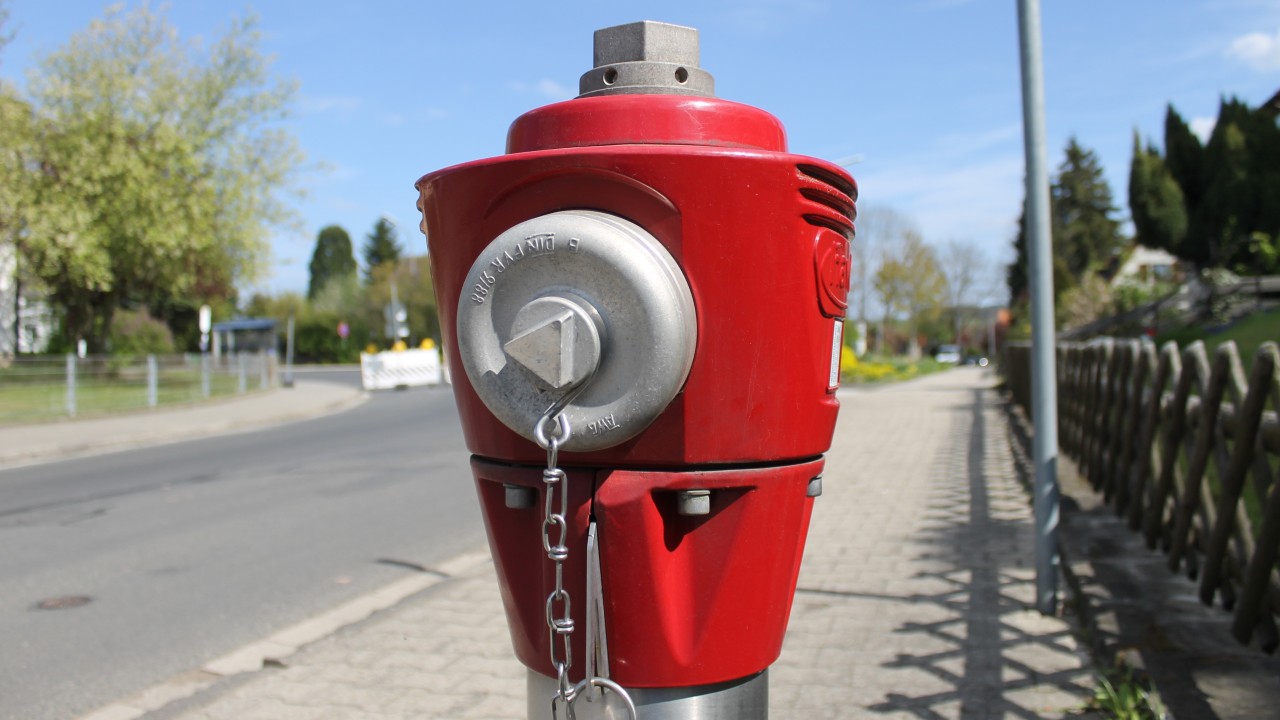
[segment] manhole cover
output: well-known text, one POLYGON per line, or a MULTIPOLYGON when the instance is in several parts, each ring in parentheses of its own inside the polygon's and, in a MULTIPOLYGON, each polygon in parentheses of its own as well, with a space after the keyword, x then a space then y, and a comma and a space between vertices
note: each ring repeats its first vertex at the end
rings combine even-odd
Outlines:
POLYGON ((36 609, 47 610, 54 610, 78 608, 92 602, 92 597, 81 595, 71 595, 69 596, 64 596, 48 598, 40 601, 36 604, 36 609))

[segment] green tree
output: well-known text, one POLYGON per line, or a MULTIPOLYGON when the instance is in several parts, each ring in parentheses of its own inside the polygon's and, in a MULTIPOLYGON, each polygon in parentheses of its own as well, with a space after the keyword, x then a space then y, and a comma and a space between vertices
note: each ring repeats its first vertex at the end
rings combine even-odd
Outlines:
MULTIPOLYGON (((854 272, 849 300, 850 309, 855 310, 858 321, 868 322, 867 309, 868 301, 875 287, 874 282, 879 265, 887 251, 912 224, 910 219, 890 206, 872 204, 859 204, 857 233, 851 246, 854 257, 854 272)), ((886 327, 882 319, 876 337, 875 349, 880 353, 885 353, 885 335, 886 327)), ((846 336, 852 338, 850 328, 846 327, 846 336)))
POLYGON ((961 344, 964 326, 978 304, 979 298, 986 294, 985 280, 990 266, 980 248, 971 242, 952 239, 944 246, 939 267, 945 279, 947 301, 952 314, 954 343, 961 344))
POLYGON ((1130 206, 1142 242, 1164 248, 1201 268, 1224 266, 1239 273, 1270 272, 1272 239, 1280 235, 1280 204, 1273 199, 1280 196, 1280 130, 1273 116, 1233 99, 1221 101, 1217 121, 1208 142, 1202 145, 1171 105, 1167 111, 1165 127, 1165 154, 1162 158, 1152 145, 1140 151, 1136 145, 1131 175, 1130 206), (1165 173, 1171 178, 1178 192, 1170 188, 1165 173))
MULTIPOLYGON (((1018 220, 1018 232, 1014 239, 1015 261, 1006 267, 1006 279, 1010 292, 1010 304, 1015 307, 1025 307, 1029 301, 1029 283, 1027 273, 1029 258, 1027 242, 1025 202, 1024 209, 1018 220)), ((1076 280, 1068 270, 1066 261, 1054 240, 1054 256, 1052 260, 1052 269, 1055 305, 1062 294, 1075 285, 1076 280)))
POLYGON ((163 15, 144 6, 128 13, 115 7, 41 62, 29 78, 31 128, 19 151, 30 198, 20 219, 18 251, 61 309, 68 338, 85 338, 93 350, 102 349, 116 307, 142 304, 157 307, 177 299, 189 306, 230 295, 236 283, 253 279, 263 266, 269 229, 294 218, 283 197, 290 191, 302 158, 295 139, 280 127, 294 95, 294 85, 273 80, 252 19, 233 22, 226 34, 208 46, 182 41, 163 15))
POLYGON ((1166 111, 1164 134, 1166 150, 1165 163, 1172 178, 1182 192, 1185 205, 1189 207, 1197 207, 1204 187, 1202 176, 1203 154, 1202 143, 1174 107, 1169 105, 1166 111))
POLYGON ((914 358, 919 356, 918 334, 923 326, 939 317, 946 299, 946 279, 942 272, 936 253, 926 244, 918 231, 908 229, 901 234, 900 242, 887 252, 875 276, 874 287, 880 295, 886 318, 899 314, 904 315, 908 323, 908 354, 914 358))
POLYGON ((1056 254, 1064 259, 1069 273, 1076 277, 1095 271, 1108 263, 1124 244, 1125 240, 1120 231, 1120 222, 1113 217, 1115 211, 1111 191, 1095 153, 1082 147, 1073 136, 1069 141, 1065 151, 1065 158, 1051 187, 1052 236, 1056 254))
MULTIPOLYGON (((1053 253, 1052 264, 1055 308, 1061 311, 1063 295, 1078 285, 1087 276, 1103 269, 1126 243, 1116 219, 1111 193, 1095 153, 1081 146, 1074 137, 1068 141, 1064 159, 1051 183, 1050 194, 1050 228, 1053 253)), ((1019 229, 1014 241, 1015 260, 1007 269, 1006 279, 1010 292, 1010 302, 1016 308, 1025 308, 1028 299, 1026 215, 1025 210, 1019 220, 1019 229)))
POLYGON ((358 362, 360 352, 368 341, 368 326, 363 322, 360 303, 343 305, 339 310, 331 310, 332 305, 341 305, 343 296, 350 287, 360 291, 358 279, 353 276, 346 282, 332 284, 317 303, 308 302, 300 293, 286 293, 276 296, 255 293, 249 300, 245 311, 251 316, 277 319, 278 346, 284 349, 289 318, 293 317, 295 324, 295 358, 301 362, 358 362), (337 329, 344 321, 350 334, 344 340, 337 329))
POLYGON ((1181 257, 1186 251, 1184 246, 1187 241, 1188 223, 1186 199, 1174 174, 1154 147, 1142 147, 1138 136, 1135 131, 1133 160, 1131 164, 1129 182, 1129 204, 1138 242, 1147 247, 1164 249, 1181 257))
POLYGON ((395 263, 401 257, 402 249, 398 241, 396 229, 393 223, 384 217, 376 222, 371 232, 367 236, 362 250, 365 263, 365 278, 366 284, 372 284, 374 276, 374 270, 379 266, 385 263, 395 263))
MULTIPOLYGON (((366 318, 371 328, 380 329, 384 325, 383 309, 391 300, 390 285, 395 282, 397 298, 406 308, 410 333, 410 342, 415 344, 429 337, 438 343, 442 340, 431 273, 430 258, 426 256, 414 256, 401 259, 393 263, 383 263, 375 267, 372 282, 368 287, 367 295, 366 318)), ((374 333, 381 339, 381 333, 374 333)))
POLYGON ((1223 265, 1236 272, 1245 273, 1265 272, 1253 241, 1258 233, 1270 237, 1280 236, 1280 203, 1275 202, 1280 195, 1280 128, 1273 117, 1252 109, 1240 100, 1232 99, 1221 102, 1218 120, 1204 149, 1202 171, 1203 193, 1192 214, 1191 234, 1204 239, 1209 247, 1199 255, 1207 255, 1211 266, 1223 265))
POLYGON ((346 230, 336 225, 325 226, 319 233, 315 249, 309 265, 310 279, 307 296, 309 300, 315 301, 335 281, 345 282, 356 278, 357 268, 350 237, 346 230))

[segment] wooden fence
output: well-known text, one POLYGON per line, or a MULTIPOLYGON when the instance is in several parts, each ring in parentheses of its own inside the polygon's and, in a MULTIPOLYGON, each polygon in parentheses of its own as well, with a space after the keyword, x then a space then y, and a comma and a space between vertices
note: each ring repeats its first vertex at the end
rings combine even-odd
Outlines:
MULTIPOLYGON (((1202 343, 1196 342, 1181 350, 1172 342, 1158 349, 1148 341, 1100 339, 1085 343, 1061 343, 1056 347, 1060 449, 1134 531, 1142 532, 1149 547, 1162 549, 1173 572, 1184 570, 1199 583, 1199 599, 1209 606, 1216 600, 1234 615, 1232 633, 1243 645, 1255 640, 1265 652, 1274 652, 1280 643, 1276 621, 1280 611, 1280 574, 1276 570, 1280 546, 1280 493, 1275 490, 1280 468, 1280 355, 1274 342, 1259 347, 1247 380, 1235 343, 1219 345, 1211 360, 1202 343)), ((1004 370, 1014 401, 1031 413, 1030 345, 1009 345, 1004 370)))

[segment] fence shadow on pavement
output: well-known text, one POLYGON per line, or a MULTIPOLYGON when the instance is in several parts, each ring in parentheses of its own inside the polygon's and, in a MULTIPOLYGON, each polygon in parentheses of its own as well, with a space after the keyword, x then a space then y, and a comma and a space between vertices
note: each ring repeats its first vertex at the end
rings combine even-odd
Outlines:
POLYGON ((917 642, 922 651, 902 652, 884 667, 916 670, 939 680, 920 693, 893 691, 868 709, 878 713, 921 718, 1053 717, 1076 713, 1092 693, 1092 676, 1069 626, 1060 619, 1043 617, 1035 608, 1035 579, 1030 498, 1015 476, 1002 426, 993 427, 993 394, 987 389, 973 390, 972 404, 952 406, 959 422, 970 424, 967 438, 958 434, 935 461, 934 481, 923 529, 916 540, 921 549, 915 563, 929 567, 914 578, 939 589, 934 593, 902 599, 922 607, 920 615, 931 619, 902 623, 894 633, 917 642))
POLYGON ((1259 718, 1280 716, 1280 660, 1237 643, 1230 635, 1230 615, 1199 603, 1196 582, 1185 574, 1170 574, 1164 554, 1149 548, 1077 473, 1069 459, 1061 460, 1059 479, 1063 489, 1060 540, 1070 579, 1079 597, 1083 622, 1090 628, 1100 662, 1135 665, 1138 675, 1148 680, 1173 718, 1259 718))
MULTIPOLYGON (((1161 549, 1152 549, 1107 504, 1104 495, 1091 487, 1068 456, 1060 456, 1058 478, 1062 493, 1059 537, 1066 574, 1081 622, 1087 629, 1098 664, 1128 666, 1157 692, 1164 707, 1174 718, 1280 718, 1280 658, 1237 643, 1230 634, 1231 615, 1200 603, 1195 580, 1184 573, 1171 573, 1161 549)), ((1010 403, 1006 414, 1024 483, 1031 484, 1030 451, 1033 433, 1026 417, 1010 403)))

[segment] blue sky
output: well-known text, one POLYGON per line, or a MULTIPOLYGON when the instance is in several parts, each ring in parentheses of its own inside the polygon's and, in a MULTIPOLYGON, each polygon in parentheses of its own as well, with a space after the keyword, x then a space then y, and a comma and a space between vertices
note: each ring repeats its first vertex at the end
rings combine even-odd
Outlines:
MULTIPOLYGON (((928 241, 964 240, 980 246, 994 261, 1007 261, 1022 197, 1023 165, 1015 0, 924 0, 843 2, 836 0, 744 0, 613 2, 377 2, 328 4, 295 0, 261 0, 247 5, 176 0, 167 15, 183 36, 217 37, 233 16, 255 13, 276 73, 299 81, 300 90, 290 123, 314 167, 302 177, 308 197, 296 205, 303 220, 301 231, 276 234, 270 270, 251 290, 304 290, 316 232, 326 224, 340 223, 358 246, 379 216, 387 215, 400 226, 402 243, 415 255, 426 251, 417 227, 413 181, 430 170, 502 153, 508 124, 527 109, 575 96, 578 77, 591 66, 593 30, 644 18, 693 26, 701 31, 702 66, 715 76, 718 97, 759 106, 778 116, 788 129, 791 151, 839 162, 862 158, 851 170, 860 183, 863 204, 887 205, 914 219, 928 241)), ((1171 102, 1200 130, 1210 128, 1220 96, 1236 95, 1256 106, 1280 89, 1280 4, 1272 0, 1171 0, 1152 2, 1043 0, 1043 13, 1049 160, 1056 167, 1069 136, 1098 152, 1123 215, 1133 131, 1160 141, 1165 105, 1171 102)), ((20 84, 25 69, 104 12, 102 0, 9 0, 10 28, 17 36, 0 57, 0 74, 20 84)))

